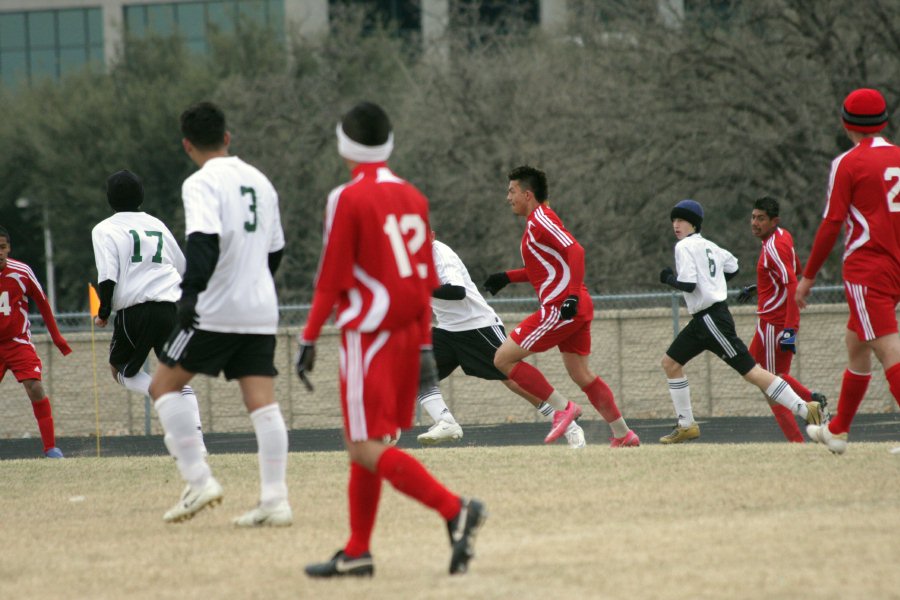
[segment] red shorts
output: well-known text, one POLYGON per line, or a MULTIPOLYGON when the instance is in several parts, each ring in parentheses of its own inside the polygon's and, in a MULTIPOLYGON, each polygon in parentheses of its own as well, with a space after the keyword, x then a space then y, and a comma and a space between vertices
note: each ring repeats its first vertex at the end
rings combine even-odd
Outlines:
POLYGON ((591 321, 593 317, 593 307, 589 312, 580 310, 573 320, 561 320, 558 306, 545 306, 528 317, 513 329, 509 337, 517 344, 523 348, 532 352, 542 352, 557 346, 560 351, 586 356, 590 354, 591 348, 591 321))
POLYGON ((396 434, 399 429, 406 429, 412 426, 418 388, 421 335, 420 325, 416 324, 401 330, 365 333, 354 330, 343 331, 340 360, 340 379, 341 399, 345 431, 351 441, 363 441, 396 434))
POLYGON ((42 380, 42 364, 32 344, 8 340, 0 343, 0 380, 1 382, 7 370, 12 371, 18 382, 29 380, 42 380))
POLYGON ((850 312, 847 328, 855 333, 861 341, 869 341, 887 335, 898 333, 898 324, 895 311, 900 299, 900 295, 888 293, 859 284, 845 281, 844 286, 850 312))
POLYGON ((755 335, 749 347, 749 352, 756 362, 768 371, 774 374, 789 374, 794 353, 787 351, 781 350, 778 344, 778 337, 783 328, 758 318, 755 335))

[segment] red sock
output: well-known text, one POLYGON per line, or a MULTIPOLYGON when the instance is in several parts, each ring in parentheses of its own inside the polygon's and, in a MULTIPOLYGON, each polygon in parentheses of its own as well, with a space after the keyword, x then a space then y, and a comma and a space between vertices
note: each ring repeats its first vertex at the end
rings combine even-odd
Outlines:
POLYGON ((605 382, 598 376, 592 383, 582 389, 591 403, 607 423, 615 421, 622 416, 615 402, 613 394, 611 390, 605 382))
POLYGON ((32 403, 33 412, 37 421, 45 452, 56 445, 55 441, 54 422, 53 422, 51 405, 48 397, 44 397, 42 400, 32 403))
POLYGON ((381 478, 376 474, 369 472, 359 464, 351 462, 348 489, 350 532, 350 537, 344 549, 345 553, 351 557, 357 557, 368 551, 372 532, 375 524, 381 489, 381 478))
POLYGON ((856 414, 865 394, 871 378, 871 374, 862 375, 851 372, 848 368, 844 373, 841 389, 835 416, 828 425, 830 432, 837 434, 849 432, 852 421, 856 414))
POLYGON ((459 513, 461 506, 461 499, 452 493, 438 481, 413 457, 395 447, 389 447, 384 451, 377 464, 377 475, 390 482, 393 487, 406 495, 439 512, 446 521, 453 518, 459 513))
POLYGON ((900 363, 897 363, 885 370, 885 375, 889 384, 889 388, 896 402, 900 405, 900 363))
POLYGON ((541 372, 533 366, 523 361, 518 361, 507 376, 526 391, 544 401, 548 399, 554 390, 541 372))
POLYGON ((778 376, 785 380, 798 396, 805 401, 808 402, 812 401, 812 392, 806 387, 789 374, 779 373, 778 376))
MULTIPOLYGON (((797 443, 803 443, 804 439, 794 415, 790 409, 780 404, 775 403, 770 405, 771 410, 775 418, 787 441, 797 443)), ((790 386, 796 391, 793 385, 790 386)), ((782 379, 785 376, 781 375, 782 379)))

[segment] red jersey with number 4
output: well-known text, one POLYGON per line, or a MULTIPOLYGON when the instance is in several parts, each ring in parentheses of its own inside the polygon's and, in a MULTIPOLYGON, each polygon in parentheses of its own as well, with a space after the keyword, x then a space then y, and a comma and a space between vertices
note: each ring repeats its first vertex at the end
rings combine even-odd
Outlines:
POLYGON ((55 340, 60 337, 48 303, 40 284, 31 268, 23 262, 7 258, 6 265, 0 272, 0 341, 13 341, 29 344, 31 340, 28 298, 33 298, 45 320, 48 330, 55 340), (46 320, 49 313, 50 319, 46 320))
POLYGON ((430 299, 432 290, 439 285, 433 262, 427 200, 415 187, 397 176, 383 163, 365 163, 355 167, 352 181, 333 190, 328 197, 324 229, 324 247, 317 276, 315 296, 303 337, 309 341, 317 338, 322 325, 337 303, 336 325, 342 329, 369 332, 402 328, 416 322, 423 324, 423 334, 430 343, 430 299))
POLYGON ((799 328, 799 310, 796 303, 795 294, 799 274, 801 273, 801 265, 795 251, 792 236, 787 230, 778 227, 763 242, 757 265, 757 314, 767 321, 782 328, 799 328))
POLYGON ((829 184, 828 198, 823 220, 845 223, 845 249, 843 255, 843 278, 847 281, 894 293, 900 293, 900 149, 881 137, 863 138, 854 148, 833 160, 829 184))

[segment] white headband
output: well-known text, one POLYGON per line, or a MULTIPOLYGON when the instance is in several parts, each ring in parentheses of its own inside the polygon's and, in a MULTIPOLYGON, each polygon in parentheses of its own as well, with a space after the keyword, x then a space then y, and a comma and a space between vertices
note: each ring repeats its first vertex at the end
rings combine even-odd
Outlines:
POLYGON ((340 123, 338 123, 336 129, 336 133, 338 141, 338 153, 344 158, 359 163, 374 163, 387 161, 393 149, 393 133, 390 132, 387 140, 384 144, 377 146, 367 146, 359 143, 349 138, 344 132, 340 123))

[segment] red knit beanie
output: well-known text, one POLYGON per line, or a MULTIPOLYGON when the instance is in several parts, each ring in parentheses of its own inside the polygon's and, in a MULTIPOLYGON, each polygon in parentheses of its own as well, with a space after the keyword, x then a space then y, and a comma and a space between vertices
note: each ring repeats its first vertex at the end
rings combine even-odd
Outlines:
POLYGON ((869 88, 860 88, 850 93, 846 98, 842 106, 841 114, 844 125, 847 129, 863 133, 874 133, 880 131, 886 126, 888 118, 885 99, 879 91, 869 88))

